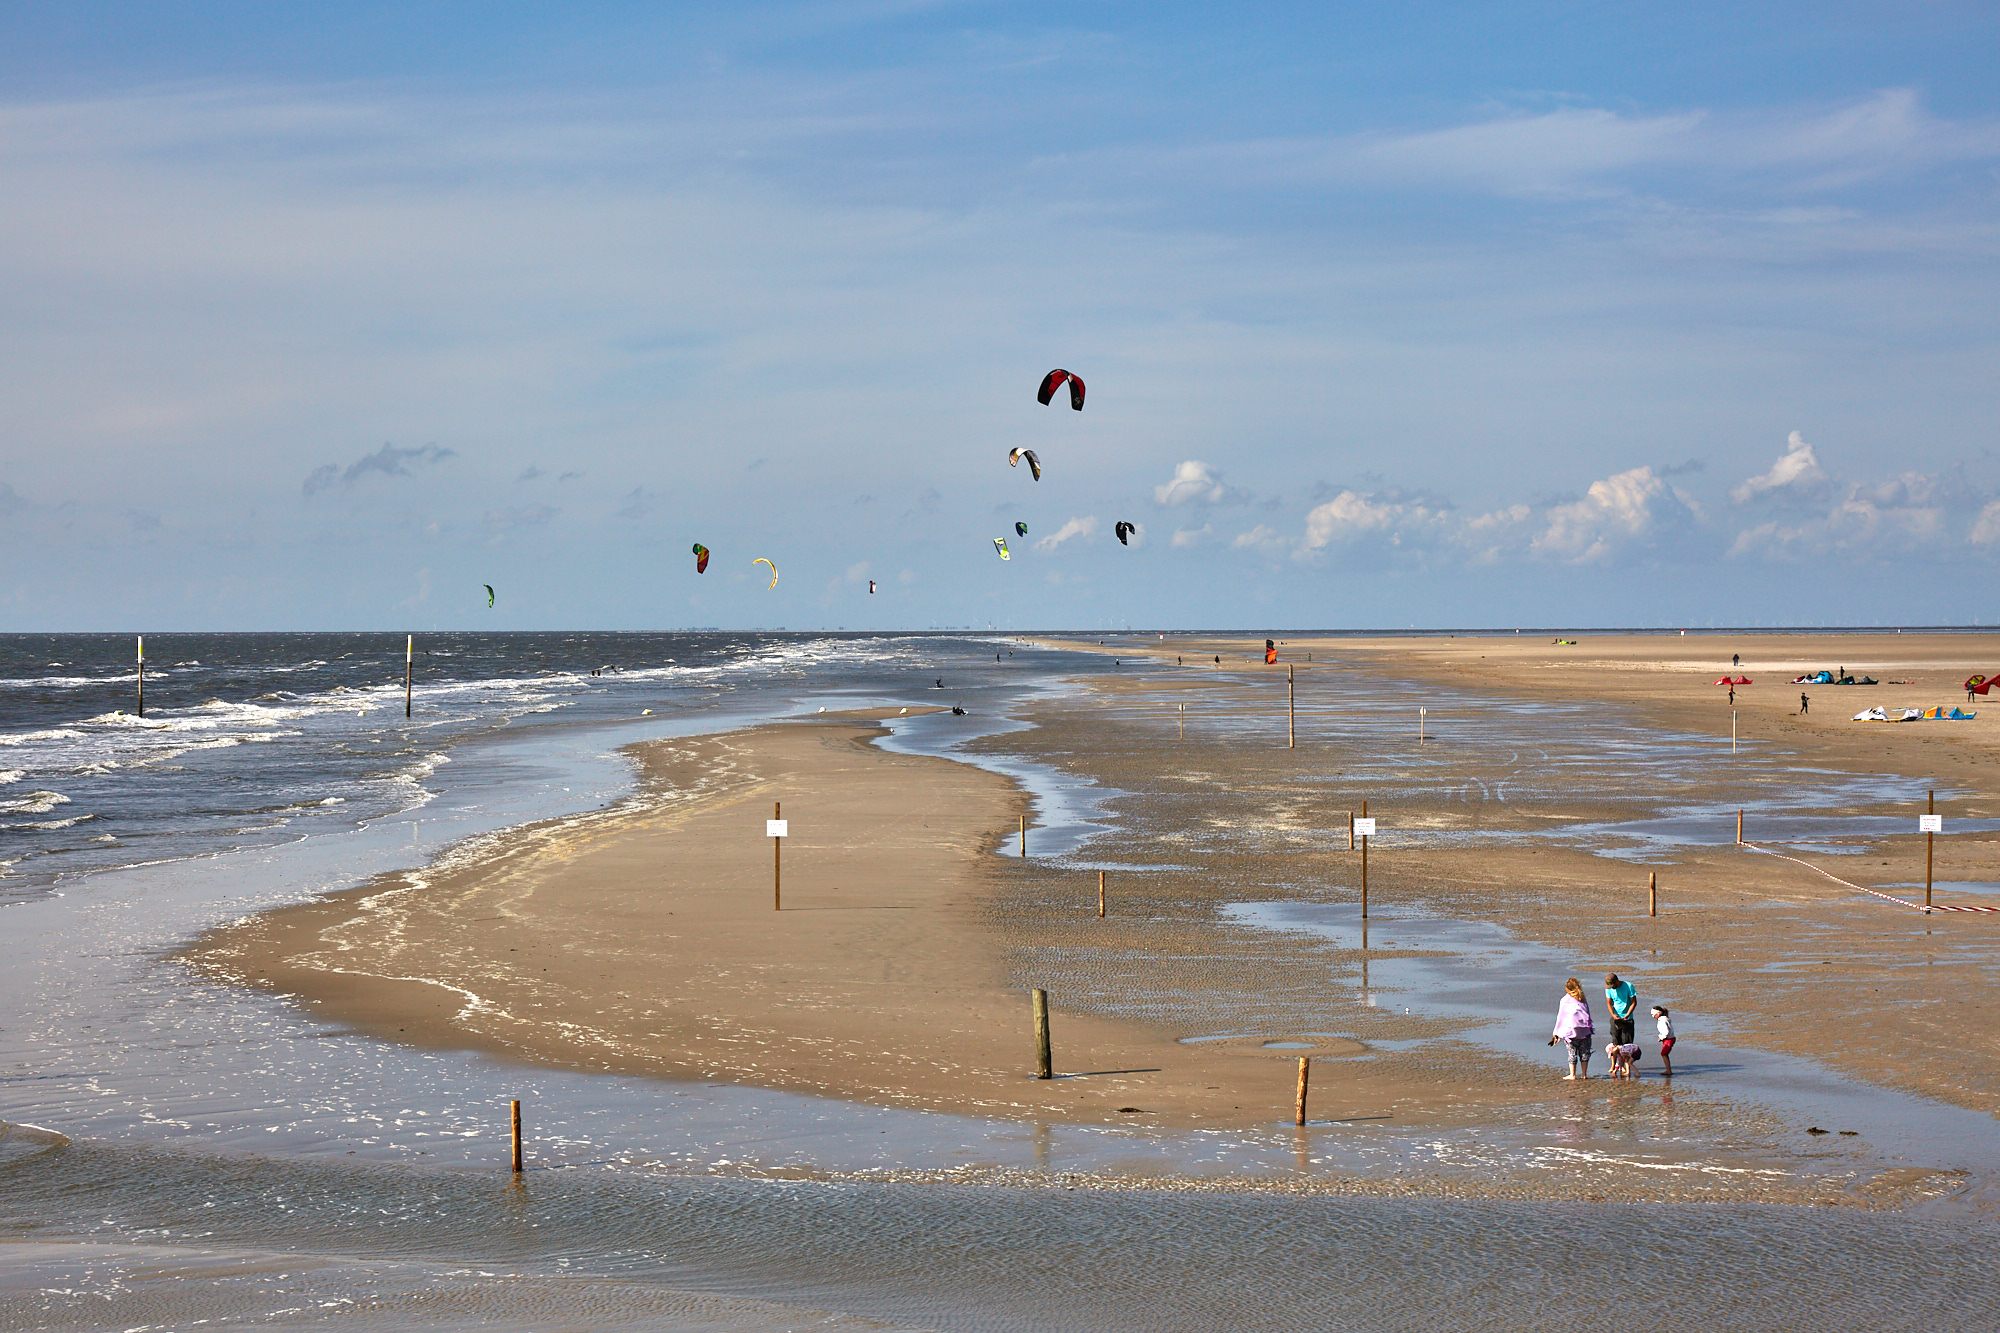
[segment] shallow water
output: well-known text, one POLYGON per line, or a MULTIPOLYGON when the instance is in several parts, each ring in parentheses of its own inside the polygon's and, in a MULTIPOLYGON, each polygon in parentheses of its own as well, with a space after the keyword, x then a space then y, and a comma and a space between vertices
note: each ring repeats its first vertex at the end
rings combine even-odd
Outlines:
MULTIPOLYGON (((1947 1326, 2000 1298, 1978 1256, 1995 1238, 1988 1224, 1761 1209, 1225 1197, 1065 1188, 1065 1175, 1141 1184, 1153 1175, 1279 1182, 1511 1170, 1563 1155, 1627 1170, 1683 1169, 1634 1136, 1627 1108, 1582 1106, 1555 1128, 1391 1134, 1354 1124, 1159 1135, 1112 1127, 1023 1125, 857 1106, 748 1088, 614 1078, 514 1067, 467 1053, 406 1050, 341 1032, 281 999, 196 982, 165 956, 200 928, 416 863, 465 837, 618 799, 633 781, 616 744, 825 707, 939 702, 913 675, 949 671, 944 699, 970 711, 900 718, 884 746, 944 754, 1007 726, 1019 700, 1060 685, 1058 654, 986 664, 990 643, 923 643, 886 678, 828 671, 778 679, 702 708, 609 726, 499 726, 460 739, 414 803, 267 845, 70 878, 1 910, 11 961, 0 977, 0 1118, 48 1125, 74 1139, 66 1148, 29 1133, 0 1137, 0 1326, 175 1327, 222 1315, 244 1323, 344 1322, 359 1326, 795 1328, 828 1309, 890 1325, 972 1329, 1255 1326, 1377 1328, 1714 1326, 1782 1329, 1947 1326), (504 1185, 506 1100, 517 1096, 527 1112, 531 1171, 518 1189, 504 1185), (1643 1317, 1604 1306, 1595 1288, 1636 1271, 1655 1285, 1643 1317), (1022 1171, 1048 1189, 940 1185, 902 1175, 1022 1171)), ((980 757, 1023 780, 1037 799, 1030 855, 1085 856, 1115 794, 1015 759, 980 757)), ((1491 984, 1496 1035, 1517 1016, 1504 983, 1533 962, 1492 940, 1456 940, 1489 964, 1482 978, 1376 971, 1368 985, 1414 1005, 1426 989, 1491 984)), ((1974 1162, 1918 1115, 1900 1161, 1974 1162)), ((1848 1095, 1814 1085, 1810 1066, 1775 1079, 1802 1098, 1848 1095)), ((1286 929, 1341 928, 1329 919, 1263 923, 1286 929)), ((1757 1170, 1711 1157, 1701 1169, 1757 1170)))

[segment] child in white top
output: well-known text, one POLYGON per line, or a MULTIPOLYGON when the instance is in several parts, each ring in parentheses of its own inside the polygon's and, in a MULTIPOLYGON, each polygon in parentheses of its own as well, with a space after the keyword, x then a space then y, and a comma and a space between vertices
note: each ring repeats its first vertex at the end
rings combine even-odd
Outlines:
POLYGON ((1672 1078, 1670 1053, 1675 1043, 1675 1034, 1669 1011, 1665 1006, 1654 1005, 1651 1012, 1656 1020, 1657 1032, 1660 1042, 1660 1056, 1663 1066, 1662 1077, 1672 1078))

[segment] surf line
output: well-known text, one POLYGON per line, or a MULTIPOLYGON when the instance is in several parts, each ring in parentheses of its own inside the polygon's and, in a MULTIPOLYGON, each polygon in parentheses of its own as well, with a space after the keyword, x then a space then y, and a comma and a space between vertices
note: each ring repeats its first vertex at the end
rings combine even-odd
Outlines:
POLYGON ((1908 901, 1847 881, 1801 859, 1780 853, 1746 841, 1741 841, 1737 844, 1751 851, 1773 856, 1800 865, 1844 886, 1922 913, 1939 912, 2000 913, 2000 907, 1941 904, 1923 905, 1908 901))

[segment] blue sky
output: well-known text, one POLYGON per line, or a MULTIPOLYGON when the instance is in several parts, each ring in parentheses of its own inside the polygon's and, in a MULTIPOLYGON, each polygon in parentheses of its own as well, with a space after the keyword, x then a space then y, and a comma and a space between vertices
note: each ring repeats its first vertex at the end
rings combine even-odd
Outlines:
POLYGON ((13 6, 0 29, 0 630, 91 628, 1205 626, 1959 623, 2000 618, 1999 418, 2000 21, 1981 5, 1685 7, 1671 16, 1598 5, 1371 7, 982 6, 908 3, 731 7, 122 5, 13 6), (1036 405, 1033 388, 1054 365, 1086 377, 1086 411, 1036 405), (1037 449, 1045 479, 1005 465, 1013 446, 1037 449), (689 545, 716 553, 697 578, 689 545))

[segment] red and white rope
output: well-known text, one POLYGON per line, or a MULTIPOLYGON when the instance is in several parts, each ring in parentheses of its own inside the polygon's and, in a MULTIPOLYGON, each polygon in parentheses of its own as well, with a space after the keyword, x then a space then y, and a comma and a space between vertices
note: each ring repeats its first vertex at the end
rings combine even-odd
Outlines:
POLYGON ((1738 845, 1750 850, 1792 862, 1846 887, 1921 912, 1954 912, 2000 914, 2000 907, 1988 906, 1969 906, 1935 903, 1928 906, 1908 901, 1847 881, 1801 859, 1773 851, 1740 839, 1738 845))

